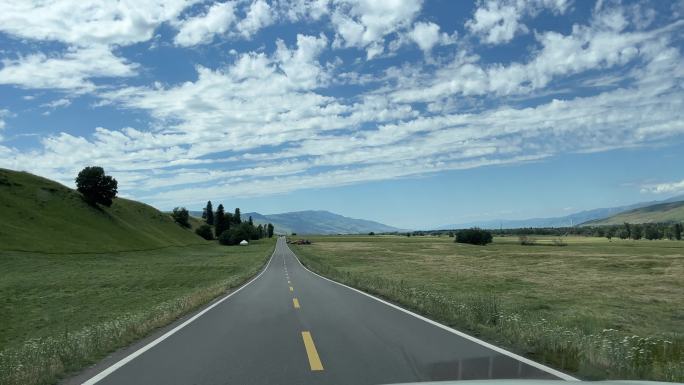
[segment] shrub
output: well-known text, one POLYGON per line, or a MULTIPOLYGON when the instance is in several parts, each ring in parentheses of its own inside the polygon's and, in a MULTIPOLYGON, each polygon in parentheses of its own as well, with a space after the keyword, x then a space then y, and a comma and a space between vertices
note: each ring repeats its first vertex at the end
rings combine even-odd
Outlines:
POLYGON ((195 230, 195 233, 203 238, 207 240, 210 240, 214 239, 213 232, 211 226, 207 225, 208 224, 203 224, 195 230))
POLYGON ((108 207, 112 205, 112 200, 116 197, 118 184, 116 180, 110 176, 106 176, 102 167, 87 167, 80 171, 75 181, 78 191, 82 194, 84 198, 89 204, 94 206, 98 203, 108 207))
POLYGON ((485 245, 492 242, 492 236, 491 232, 477 228, 470 228, 472 229, 462 230, 457 233, 455 241, 457 243, 466 243, 476 245, 485 245))
POLYGON ((556 246, 567 246, 567 244, 561 237, 553 239, 553 244, 556 246))
POLYGON ((536 243, 536 239, 533 238, 526 235, 522 235, 520 236, 519 237, 519 241, 520 245, 535 245, 536 243))
POLYGON ((189 222, 189 213, 187 209, 183 207, 175 207, 171 215, 175 222, 182 226, 187 228, 191 227, 190 223, 189 222))

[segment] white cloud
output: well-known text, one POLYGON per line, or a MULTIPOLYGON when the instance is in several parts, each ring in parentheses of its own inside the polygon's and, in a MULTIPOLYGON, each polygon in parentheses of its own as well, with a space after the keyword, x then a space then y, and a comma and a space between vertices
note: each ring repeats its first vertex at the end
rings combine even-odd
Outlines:
POLYGON ((71 104, 71 100, 67 98, 62 98, 60 99, 54 100, 50 102, 42 104, 41 106, 44 107, 51 109, 54 109, 63 107, 67 107, 71 104))
POLYGON ((431 22, 416 22, 411 30, 408 34, 409 37, 422 51, 427 52, 431 51, 434 46, 440 44, 451 44, 455 42, 455 32, 452 37, 445 33, 440 33, 440 26, 431 22))
POLYGON ((520 21, 523 17, 537 14, 544 9, 549 9, 555 13, 564 13, 568 6, 568 1, 564 0, 511 0, 505 1, 485 0, 481 0, 479 5, 474 14, 473 19, 466 21, 466 27, 473 33, 479 36, 485 43, 492 44, 499 44, 508 42, 513 39, 516 34, 528 31, 527 27, 520 21))
MULTIPOLYGON (((207 5, 199 14, 169 23, 180 28, 175 42, 182 46, 206 43, 218 36, 249 38, 265 26, 280 20, 323 19, 330 15, 335 36, 298 34, 295 44, 288 39, 265 43, 269 48, 240 53, 232 46, 228 63, 205 63, 197 66, 194 79, 167 85, 151 80, 149 85, 97 88, 95 78, 132 76, 140 69, 110 51, 123 37, 109 38, 109 44, 73 45, 60 55, 32 55, 4 61, 0 81, 24 87, 95 90, 101 101, 121 111, 148 112, 152 122, 142 128, 113 129, 100 127, 87 134, 62 133, 43 137, 38 148, 23 150, 0 145, 0 167, 26 169, 50 177, 62 175, 66 184, 85 163, 102 164, 131 196, 165 207, 200 204, 209 197, 244 197, 418 175, 447 170, 534 161, 569 152, 585 152, 659 144, 684 135, 684 96, 681 91, 684 67, 677 39, 684 21, 649 30, 646 10, 640 20, 647 30, 636 28, 636 19, 618 8, 598 7, 588 25, 574 25, 571 32, 535 31, 537 46, 522 62, 486 63, 466 44, 446 55, 435 46, 455 42, 435 23, 415 20, 421 4, 405 2, 297 1, 271 4, 257 1, 236 3, 232 20, 226 4, 207 5), (430 59, 387 69, 380 77, 374 72, 359 72, 339 58, 321 59, 332 40, 332 46, 361 48, 371 58, 384 53, 388 41, 417 45, 430 59), (554 80, 570 81, 577 87, 601 84, 587 93, 558 96, 563 89, 554 80), (332 86, 352 83, 359 92, 340 96, 332 86), (286 13, 283 3, 297 6, 286 13)), ((520 9, 513 35, 521 32, 523 18, 546 9, 565 10, 566 2, 530 2, 532 10, 520 9)), ((47 103, 46 107, 66 106, 68 97, 47 103)), ((510 36, 502 32, 495 40, 510 36)))
MULTIPOLYGON (((3 118, 4 118, 9 115, 9 111, 5 109, 0 109, 0 130, 2 130, 5 128, 6 124, 3 118)), ((2 138, 2 136, 0 136, 0 141, 2 138)))
POLYGON ((421 8, 423 2, 416 0, 389 0, 385 1, 365 0, 340 0, 335 2, 331 18, 332 25, 336 32, 335 47, 354 47, 366 50, 368 59, 378 56, 384 52, 385 36, 409 27, 421 8))
POLYGON ((507 65, 499 64, 479 65, 477 56, 461 52, 452 62, 436 71, 424 75, 408 74, 404 71, 396 71, 394 77, 401 82, 392 96, 396 101, 407 102, 436 102, 441 98, 456 95, 503 95, 526 94, 545 87, 555 78, 590 70, 607 69, 640 60, 651 61, 658 55, 665 51, 672 33, 681 30, 684 25, 684 21, 678 21, 662 28, 646 32, 621 32, 606 28, 602 21, 598 21, 598 25, 593 24, 589 26, 575 25, 568 36, 553 31, 537 33, 536 37, 541 47, 527 63, 514 62, 507 65))
POLYGON ((225 34, 236 20, 235 9, 235 4, 231 2, 217 3, 213 5, 207 10, 206 14, 189 18, 179 23, 179 31, 174 40, 177 45, 184 46, 191 46, 209 42, 217 35, 225 34))
POLYGON ((126 45, 146 41, 152 38, 154 31, 161 23, 175 19, 185 8, 197 1, 191 0, 152 0, 146 1, 124 0, 120 1, 98 0, 92 1, 70 0, 47 1, 35 0, 8 0, 0 2, 0 31, 22 38, 59 41, 74 46, 109 45, 126 45))
POLYGON ((656 184, 651 184, 642 186, 641 193, 649 193, 662 194, 669 193, 667 194, 675 193, 679 193, 684 192, 684 180, 681 181, 656 184))
POLYGON ((274 23, 275 21, 275 16, 271 8, 267 2, 263 0, 254 0, 251 4, 246 14, 245 18, 239 21, 236 27, 237 31, 244 37, 249 38, 261 29, 274 23))
POLYGON ((138 65, 127 61, 122 58, 114 56, 108 48, 103 46, 92 46, 83 48, 71 48, 61 55, 55 56, 50 56, 40 53, 23 56, 13 60, 9 59, 2 60, 3 66, 0 70, 0 84, 8 84, 15 85, 25 88, 41 89, 48 88, 68 90, 72 90, 77 92, 92 91, 96 86, 88 79, 106 77, 127 77, 135 75, 138 65))

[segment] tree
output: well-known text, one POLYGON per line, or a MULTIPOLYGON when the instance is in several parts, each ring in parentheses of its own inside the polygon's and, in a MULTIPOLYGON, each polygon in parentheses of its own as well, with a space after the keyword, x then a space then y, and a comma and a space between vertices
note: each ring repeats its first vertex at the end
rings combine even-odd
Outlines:
POLYGON ((233 226, 227 230, 223 231, 219 237, 219 243, 223 245, 237 245, 243 240, 255 239, 254 236, 254 227, 245 222, 237 226, 233 226))
POLYGON ((683 227, 681 223, 676 223, 673 228, 674 238, 677 240, 681 240, 682 238, 683 227))
POLYGON ((267 228, 267 234, 268 238, 272 238, 274 233, 274 226, 270 223, 268 223, 267 228))
POLYGON ((94 167, 86 167, 80 172, 75 180, 77 189, 88 203, 92 205, 100 204, 109 207, 113 204, 112 200, 116 197, 118 184, 114 178, 106 175, 102 167, 92 166, 94 167))
POLYGON ((638 240, 642 238, 642 234, 643 234, 641 225, 636 224, 631 226, 631 238, 635 240, 638 240))
POLYGON ((200 226, 195 230, 196 234, 207 240, 212 240, 214 237, 212 232, 212 228, 208 224, 204 224, 200 226))
POLYGON ((206 213, 206 223, 209 225, 214 225, 214 218, 213 207, 211 201, 208 201, 205 209, 206 213))
POLYGON ((643 235, 645 239, 650 240, 654 240, 659 239, 661 238, 661 234, 657 226, 652 224, 649 224, 644 226, 644 228, 643 235))
POLYGON ((632 229, 630 224, 626 222, 624 222, 624 229, 626 236, 627 237, 622 239, 627 239, 632 237, 632 229))
POLYGON ((226 228, 224 208, 222 204, 219 204, 216 211, 214 219, 215 233, 216 237, 219 238, 220 236, 227 228, 226 228))
POLYGON ((606 238, 609 240, 611 240, 614 235, 614 228, 610 227, 606 229, 605 234, 606 238))
POLYGON ((233 223, 239 224, 242 222, 241 219, 240 209, 239 208, 235 208, 235 209, 232 220, 233 223))
POLYGON ((491 232, 482 229, 476 228, 469 229, 463 230, 457 232, 455 242, 460 243, 465 243, 477 245, 485 245, 492 242, 492 236, 491 232))
POLYGON ((175 207, 171 215, 175 222, 182 226, 187 228, 191 227, 190 223, 189 222, 189 214, 188 210, 184 207, 175 207))
POLYGON ((253 221, 252 216, 249 216, 248 221, 249 224, 253 226, 253 221))
POLYGON ((259 238, 263 238, 264 236, 264 227, 260 223, 257 227, 257 233, 259 234, 259 238))

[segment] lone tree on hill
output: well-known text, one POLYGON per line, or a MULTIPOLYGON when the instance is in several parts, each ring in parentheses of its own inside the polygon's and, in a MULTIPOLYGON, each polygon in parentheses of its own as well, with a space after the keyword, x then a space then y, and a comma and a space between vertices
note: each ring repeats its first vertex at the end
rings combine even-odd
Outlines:
POLYGON ((177 223, 183 227, 190 228, 191 226, 189 222, 189 214, 188 210, 184 207, 177 207, 175 208, 174 208, 172 213, 172 217, 176 223, 177 223))
POLYGON ((209 225, 213 225, 214 223, 214 218, 213 207, 211 201, 208 201, 205 210, 206 214, 206 218, 205 219, 207 224, 209 225))
POLYGON ((75 180, 77 189, 88 203, 92 205, 101 204, 108 207, 112 206, 112 200, 116 197, 118 184, 114 178, 106 175, 102 167, 93 166, 84 168, 78 175, 75 180))

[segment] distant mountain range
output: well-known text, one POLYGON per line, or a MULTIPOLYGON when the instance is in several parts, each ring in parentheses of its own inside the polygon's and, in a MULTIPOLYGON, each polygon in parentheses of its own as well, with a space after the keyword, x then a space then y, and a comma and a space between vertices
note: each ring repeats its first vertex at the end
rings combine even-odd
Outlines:
POLYGON ((595 220, 584 223, 584 225, 610 225, 621 224, 626 222, 631 223, 651 223, 678 222, 684 220, 684 201, 671 202, 661 203, 630 210, 602 219, 595 220))
MULTIPOLYGON (((245 220, 251 216, 255 224, 261 224, 272 223, 275 228, 275 232, 287 234, 295 233, 300 234, 361 234, 400 231, 400 229, 377 222, 368 220, 351 218, 336 214, 328 211, 318 210, 308 210, 306 211, 290 212, 278 214, 272 214, 266 215, 255 212, 242 213, 242 219, 245 220)), ((190 215, 201 217, 202 212, 198 211, 191 211, 190 215)))
MULTIPOLYGON (((607 208, 600 208, 578 212, 566 216, 542 218, 534 218, 515 220, 494 220, 478 221, 439 226, 438 229, 455 229, 477 227, 489 229, 506 228, 549 227, 562 227, 578 225, 593 221, 596 221, 612 217, 625 212, 661 204, 684 201, 684 195, 679 195, 665 200, 659 201, 642 202, 629 205, 607 208)), ((647 221, 658 221, 654 215, 654 220, 649 220, 648 216, 635 216, 632 218, 647 221)))

